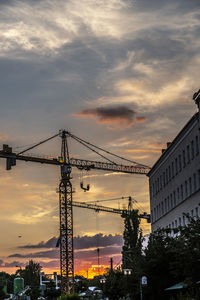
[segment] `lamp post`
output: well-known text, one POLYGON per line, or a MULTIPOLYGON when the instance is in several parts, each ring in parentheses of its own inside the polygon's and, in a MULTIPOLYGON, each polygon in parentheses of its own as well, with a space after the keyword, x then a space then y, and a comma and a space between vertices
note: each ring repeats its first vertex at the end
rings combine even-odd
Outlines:
POLYGON ((132 273, 132 269, 123 269, 123 272, 126 277, 126 281, 127 293, 129 296, 128 289, 128 275, 129 277, 132 273))
POLYGON ((102 296, 103 296, 105 291, 104 286, 105 282, 106 284, 106 279, 107 278, 104 277, 100 278, 100 282, 102 291, 102 296))

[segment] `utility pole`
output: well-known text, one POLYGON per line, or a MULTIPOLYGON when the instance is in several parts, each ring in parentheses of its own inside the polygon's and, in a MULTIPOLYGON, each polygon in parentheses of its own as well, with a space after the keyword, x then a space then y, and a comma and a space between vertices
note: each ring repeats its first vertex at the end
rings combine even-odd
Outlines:
POLYGON ((113 258, 110 258, 110 269, 112 273, 113 270, 113 258))

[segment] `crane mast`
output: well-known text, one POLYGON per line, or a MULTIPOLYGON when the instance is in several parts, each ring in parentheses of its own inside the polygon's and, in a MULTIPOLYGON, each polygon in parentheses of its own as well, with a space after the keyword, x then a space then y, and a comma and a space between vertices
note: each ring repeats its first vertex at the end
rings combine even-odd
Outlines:
MULTIPOLYGON (((95 146, 73 135, 69 132, 62 129, 59 133, 32 146, 25 150, 18 153, 13 152, 11 147, 4 144, 2 150, 0 150, 0 158, 6 158, 6 170, 11 170, 13 166, 15 166, 17 160, 60 166, 61 170, 61 177, 59 185, 59 202, 60 224, 60 261, 61 283, 61 292, 65 294, 65 293, 73 291, 74 281, 74 260, 73 253, 74 255, 73 242, 73 211, 72 206, 76 206, 72 199, 71 170, 73 166, 81 170, 91 170, 91 169, 125 173, 146 175, 150 171, 149 167, 135 162, 130 166, 115 163, 108 159, 103 155, 92 149, 95 146), (109 161, 110 162, 103 162, 79 159, 69 157, 69 152, 67 140, 68 137, 70 137, 109 161), (61 157, 39 157, 31 155, 24 155, 25 152, 30 150, 58 136, 60 136, 62 140, 61 151, 61 157), (70 281, 72 284, 72 289, 70 289, 70 281)), ((95 147, 99 150, 115 156, 122 159, 127 160, 114 154, 113 154, 99 147, 95 147)), ((123 214, 121 210, 111 209, 113 210, 109 212, 123 214)), ((96 207, 95 210, 102 210, 102 207, 96 207)), ((109 211, 108 207, 105 211, 109 211)), ((144 218, 148 219, 148 215, 144 218)))
POLYGON ((60 223, 60 261, 61 283, 61 290, 64 294, 70 291, 69 283, 71 278, 72 284, 72 290, 74 285, 74 263, 73 252, 74 254, 73 247, 73 221, 72 198, 72 185, 70 180, 71 178, 71 167, 69 161, 69 154, 67 140, 66 132, 64 130, 61 134, 62 141, 61 154, 61 178, 59 186, 59 201, 60 223))

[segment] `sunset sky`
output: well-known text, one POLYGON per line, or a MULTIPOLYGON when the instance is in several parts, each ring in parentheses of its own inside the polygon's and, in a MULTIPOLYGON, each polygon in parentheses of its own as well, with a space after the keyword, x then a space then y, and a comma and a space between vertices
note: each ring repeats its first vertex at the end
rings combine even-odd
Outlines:
MULTIPOLYGON (((200 13, 199 0, 108 0, 0 0, 0 149, 5 142, 13 147, 14 151, 19 152, 29 146, 55 134, 61 129, 66 129, 79 137, 119 155, 146 165, 152 166, 159 156, 168 141, 172 140, 183 126, 197 110, 191 96, 200 88, 199 76, 200 62, 200 13)), ((0 159, 0 271, 14 272, 18 265, 22 267, 31 258, 41 263, 47 271, 59 269, 59 253, 55 246, 59 234, 58 201, 57 189, 60 177, 59 167, 20 162, 10 171, 5 171, 5 161, 0 159)), ((114 265, 120 262, 123 230, 123 220, 120 216, 78 208, 74 208, 75 262, 75 270, 86 270, 93 264, 97 264, 96 247, 100 246, 101 264, 108 265, 111 256, 114 260, 114 265)), ((144 175, 116 174, 103 171, 81 172, 73 168, 74 201, 86 201, 117 198, 130 195, 137 200, 140 207, 149 212, 148 178, 144 175), (81 179, 91 186, 90 191, 85 193, 79 188, 81 179)), ((58 137, 29 153, 55 156, 60 154, 60 138, 58 137)), ((102 160, 97 156, 69 139, 70 156, 85 159, 102 160)), ((127 200, 101 203, 112 207, 127 206, 127 200)), ((142 225, 145 234, 149 232, 149 226, 144 221, 142 225)))

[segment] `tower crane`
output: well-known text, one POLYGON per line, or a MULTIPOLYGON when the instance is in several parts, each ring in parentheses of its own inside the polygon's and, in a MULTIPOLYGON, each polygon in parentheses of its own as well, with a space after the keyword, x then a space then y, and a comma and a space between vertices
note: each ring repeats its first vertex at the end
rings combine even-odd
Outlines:
MULTIPOLYGON (((134 233, 134 235, 138 235, 137 230, 139 229, 139 225, 140 223, 139 219, 146 219, 149 224, 150 222, 150 215, 145 212, 141 214, 138 209, 132 209, 132 204, 133 200, 130 196, 128 197, 122 197, 121 199, 129 198, 128 199, 128 208, 126 209, 118 209, 95 204, 91 203, 82 202, 74 201, 72 202, 72 206, 76 207, 89 209, 94 210, 97 212, 101 212, 99 211, 117 214, 118 214, 122 215, 120 216, 125 219, 125 224, 126 224, 131 220, 129 219, 133 219, 134 223, 133 221, 131 228, 131 232, 127 232, 127 230, 126 225, 124 227, 124 235, 123 233, 124 240, 124 244, 122 253, 122 257, 123 265, 127 268, 130 263, 131 257, 131 252, 135 249, 130 249, 135 246, 131 243, 130 236, 130 234, 134 233)), ((99 247, 97 247, 98 265, 99 267, 99 247)), ((103 201, 108 201, 106 200, 101 200, 98 202, 103 201)))
POLYGON ((13 152, 11 147, 4 144, 2 150, 0 150, 0 158, 6 158, 6 170, 11 170, 13 166, 16 166, 16 160, 60 166, 61 172, 61 177, 59 187, 59 203, 60 225, 60 263, 61 285, 61 292, 64 293, 70 292, 70 278, 72 282, 72 287, 71 291, 73 291, 74 281, 74 261, 73 238, 73 227, 72 192, 71 175, 72 167, 75 167, 81 170, 103 170, 107 171, 146 175, 150 171, 150 167, 124 158, 118 155, 114 154, 80 138, 65 130, 60 130, 58 133, 18 153, 13 152), (51 158, 47 157, 39 157, 31 155, 25 155, 24 153, 45 143, 59 136, 61 139, 61 153, 60 157, 55 157, 51 158), (73 158, 69 156, 68 140, 69 136, 71 138, 100 156, 107 161, 105 162, 73 158), (128 161, 131 165, 118 164, 108 158, 104 155, 105 153, 125 161, 128 161))
MULTIPOLYGON (((90 203, 75 201, 73 201, 72 204, 72 206, 76 207, 89 209, 94 210, 97 212, 101 211, 106 212, 117 214, 120 214, 122 218, 124 218, 130 214, 132 210, 129 201, 128 209, 120 209, 104 206, 90 203)), ((136 210, 138 213, 138 218, 146 219, 149 224, 150 222, 150 214, 148 214, 145 212, 141 214, 140 212, 140 215, 138 210, 136 210)), ((129 199, 132 199, 130 196, 129 199)))

